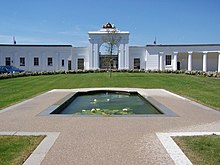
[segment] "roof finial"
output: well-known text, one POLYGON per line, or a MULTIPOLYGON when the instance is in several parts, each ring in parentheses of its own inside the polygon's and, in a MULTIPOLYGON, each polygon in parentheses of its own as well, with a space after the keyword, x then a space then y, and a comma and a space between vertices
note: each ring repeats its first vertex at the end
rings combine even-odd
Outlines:
POLYGON ((15 35, 14 37, 13 35, 13 42, 15 46, 16 44, 15 35))
POLYGON ((155 35, 154 45, 156 45, 157 44, 156 37, 155 35))
POLYGON ((112 25, 109 20, 108 22, 105 26, 103 23, 102 28, 105 29, 110 29, 114 27, 112 25))

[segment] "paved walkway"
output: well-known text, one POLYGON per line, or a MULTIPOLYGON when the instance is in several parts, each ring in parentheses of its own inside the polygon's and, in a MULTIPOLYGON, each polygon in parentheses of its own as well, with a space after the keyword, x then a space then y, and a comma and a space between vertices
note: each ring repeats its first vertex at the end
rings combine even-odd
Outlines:
MULTIPOLYGON (((72 90, 53 90, 17 105, 7 108, 0 113, 0 132, 16 131, 23 132, 60 132, 59 136, 50 150, 42 162, 43 165, 56 164, 87 164, 104 164, 108 165, 117 164, 138 164, 174 164, 172 160, 155 134, 161 132, 181 132, 194 131, 198 132, 211 131, 215 132, 220 131, 220 112, 211 109, 184 98, 180 97, 161 89, 137 89, 146 96, 150 96, 176 113, 177 117, 165 116, 141 117, 81 117, 39 116, 38 114, 53 104, 72 92, 77 91, 77 89, 72 90)), ((122 88, 125 90, 137 90, 135 89, 130 89, 122 88)), ((87 89, 78 89, 81 90, 89 90, 87 89)))

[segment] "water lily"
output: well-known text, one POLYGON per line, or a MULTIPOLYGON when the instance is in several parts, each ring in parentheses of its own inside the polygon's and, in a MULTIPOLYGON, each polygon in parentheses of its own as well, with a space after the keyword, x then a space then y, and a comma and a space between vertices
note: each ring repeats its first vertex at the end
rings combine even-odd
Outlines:
POLYGON ((110 100, 111 99, 107 99, 108 103, 110 100))
POLYGON ((86 112, 86 110, 82 110, 82 112, 86 112))
POLYGON ((127 112, 128 110, 129 109, 125 108, 123 110, 122 108, 123 112, 127 112))
POLYGON ((94 99, 94 103, 95 102, 98 100, 94 99))
POLYGON ((96 111, 93 107, 93 109, 91 109, 91 112, 95 112, 96 111))
POLYGON ((100 108, 95 109, 98 111, 100 111, 100 108))

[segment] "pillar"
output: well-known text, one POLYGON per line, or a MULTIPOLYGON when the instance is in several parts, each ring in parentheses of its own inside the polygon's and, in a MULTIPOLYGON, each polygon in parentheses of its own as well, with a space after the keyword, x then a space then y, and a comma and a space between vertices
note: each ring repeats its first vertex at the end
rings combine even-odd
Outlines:
MULTIPOLYGON (((94 47, 93 43, 90 43, 89 50, 89 56, 90 54, 89 59, 89 69, 93 69, 93 65, 94 51, 94 47)), ((76 66, 76 68, 77 68, 77 67, 76 66)))
POLYGON ((173 70, 177 70, 177 56, 178 52, 174 52, 173 57, 173 70))
POLYGON ((192 69, 192 52, 188 52, 188 70, 191 71, 192 69))
POLYGON ((218 52, 218 72, 220 72, 220 52, 218 52))
POLYGON ((94 46, 94 56, 93 61, 94 59, 93 64, 94 64, 93 69, 98 69, 99 67, 99 55, 98 44, 95 43, 94 46))
POLYGON ((159 54, 159 70, 163 70, 163 54, 165 53, 161 52, 159 54))
POLYGON ((206 72, 207 72, 207 52, 203 52, 203 71, 206 72))
POLYGON ((126 44, 124 45, 125 53, 125 67, 123 68, 128 69, 129 69, 129 48, 128 44, 126 44))
POLYGON ((124 69, 125 57, 125 55, 124 44, 120 44, 119 46, 119 50, 118 63, 118 69, 124 69))

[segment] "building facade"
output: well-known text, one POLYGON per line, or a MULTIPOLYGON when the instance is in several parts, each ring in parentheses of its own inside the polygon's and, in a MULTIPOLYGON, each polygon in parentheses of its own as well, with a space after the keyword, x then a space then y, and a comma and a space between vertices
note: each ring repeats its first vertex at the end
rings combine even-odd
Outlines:
POLYGON ((111 55, 111 64, 113 69, 123 69, 168 70, 187 70, 216 71, 220 72, 220 44, 205 44, 183 45, 159 45, 133 46, 129 46, 129 32, 125 31, 119 31, 112 25, 109 23, 102 27, 99 31, 88 32, 89 38, 89 47, 74 47, 71 45, 34 45, 0 44, 0 66, 8 65, 12 65, 26 71, 43 71, 66 70, 91 70, 108 68, 109 67, 106 62, 110 54, 103 53, 103 47, 105 48, 106 41, 103 39, 109 36, 109 32, 115 29, 120 39, 115 45, 117 51, 111 55))

